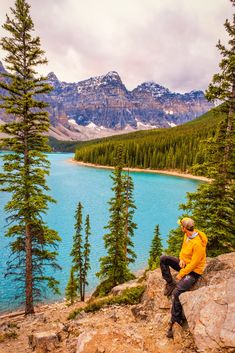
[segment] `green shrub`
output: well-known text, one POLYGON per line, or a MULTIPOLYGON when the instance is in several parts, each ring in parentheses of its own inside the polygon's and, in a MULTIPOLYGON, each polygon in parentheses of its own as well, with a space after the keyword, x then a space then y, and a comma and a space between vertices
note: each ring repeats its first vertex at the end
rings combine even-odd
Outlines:
POLYGON ((96 300, 88 304, 85 308, 81 308, 71 312, 68 318, 69 320, 74 319, 75 319, 77 315, 83 311, 87 313, 90 312, 94 312, 99 310, 103 307, 105 306, 116 305, 127 305, 127 304, 131 305, 138 304, 141 300, 143 294, 145 290, 145 286, 144 285, 133 288, 129 288, 123 291, 123 293, 119 295, 105 298, 98 300, 96 300))
POLYGON ((93 294, 92 293, 92 297, 98 298, 106 296, 110 292, 113 287, 113 285, 109 280, 105 280, 99 284, 96 288, 93 294))

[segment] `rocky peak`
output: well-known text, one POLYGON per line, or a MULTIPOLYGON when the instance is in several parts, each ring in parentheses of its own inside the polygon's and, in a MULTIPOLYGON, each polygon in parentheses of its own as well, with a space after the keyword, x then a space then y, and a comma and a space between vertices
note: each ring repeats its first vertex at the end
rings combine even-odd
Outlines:
POLYGON ((59 81, 57 77, 54 72, 50 72, 47 76, 47 79, 51 81, 59 81))
POLYGON ((203 91, 199 90, 193 90, 189 92, 184 94, 186 96, 191 97, 189 98, 199 99, 204 98, 204 95, 203 91))
POLYGON ((153 81, 147 81, 149 82, 145 82, 135 88, 132 92, 135 93, 149 93, 153 96, 156 97, 160 97, 166 94, 168 94, 170 93, 169 89, 166 88, 158 84, 153 81))
POLYGON ((78 93, 82 93, 92 91, 99 91, 103 89, 104 89, 105 91, 106 87, 110 89, 110 87, 113 88, 117 87, 121 88, 126 91, 126 89, 120 78, 119 74, 115 71, 111 71, 107 73, 107 74, 90 78, 86 80, 78 82, 77 85, 78 93))
POLYGON ((122 82, 120 77, 118 73, 115 71, 111 71, 109 72, 105 75, 101 76, 103 81, 104 80, 105 80, 113 82, 116 81, 122 82))
POLYGON ((47 76, 47 80, 51 85, 56 86, 60 85, 60 82, 54 72, 50 72, 47 76))

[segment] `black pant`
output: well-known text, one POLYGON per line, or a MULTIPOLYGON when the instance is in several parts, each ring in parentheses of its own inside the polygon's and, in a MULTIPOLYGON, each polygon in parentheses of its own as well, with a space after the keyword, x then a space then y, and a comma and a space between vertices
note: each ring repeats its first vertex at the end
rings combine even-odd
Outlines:
MULTIPOLYGON (((183 313, 182 306, 179 299, 179 295, 184 292, 189 290, 196 282, 200 276, 200 275, 194 272, 190 272, 189 274, 185 276, 179 281, 177 283, 176 287, 172 293, 172 297, 171 320, 172 323, 176 322, 180 323, 183 318, 183 313)), ((170 256, 164 256, 164 255, 160 257, 160 266, 163 278, 165 279, 167 283, 171 283, 173 281, 172 277, 169 266, 170 267, 177 271, 181 269, 179 265, 180 260, 178 258, 170 256)))

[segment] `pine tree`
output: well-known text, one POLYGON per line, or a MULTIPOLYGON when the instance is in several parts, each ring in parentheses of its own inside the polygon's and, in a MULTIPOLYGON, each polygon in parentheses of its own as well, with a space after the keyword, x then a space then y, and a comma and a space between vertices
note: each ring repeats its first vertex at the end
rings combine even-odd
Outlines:
POLYGON ((134 235, 134 231, 137 227, 137 224, 133 222, 133 218, 136 207, 134 201, 133 196, 134 184, 132 179, 128 171, 128 174, 124 174, 123 176, 124 198, 123 210, 124 214, 123 213, 124 221, 124 251, 127 264, 128 265, 134 262, 136 258, 136 255, 133 249, 134 245, 132 239, 134 235))
POLYGON ((179 256, 183 241, 183 235, 182 231, 180 227, 171 230, 167 241, 168 245, 168 248, 166 249, 166 253, 172 256, 179 257, 179 256))
POLYGON ((159 225, 156 225, 154 231, 154 235, 151 246, 148 263, 150 271, 151 270, 153 270, 159 267, 160 261, 160 257, 163 251, 163 249, 160 236, 159 225))
POLYGON ((19 282, 24 294, 18 291, 18 296, 25 299, 25 314, 34 314, 34 301, 41 296, 41 283, 46 282, 48 287, 58 294, 58 282, 51 276, 45 275, 44 268, 50 266, 54 269, 60 269, 55 260, 57 253, 55 249, 60 238, 56 232, 48 228, 42 218, 42 214, 46 212, 48 208, 47 203, 55 201, 44 192, 49 190, 46 184, 46 177, 49 173, 49 163, 44 152, 49 151, 48 142, 45 133, 49 128, 48 112, 44 109, 48 106, 42 99, 42 95, 51 91, 51 87, 45 81, 45 77, 37 77, 36 66, 47 63, 43 50, 40 49, 40 37, 33 37, 34 25, 29 12, 30 7, 25 0, 16 0, 15 8, 11 8, 12 19, 7 14, 6 23, 2 26, 8 33, 9 37, 2 37, 0 45, 7 53, 5 60, 7 64, 7 73, 1 73, 3 78, 0 82, 0 87, 6 93, 0 97, 2 101, 0 105, 10 117, 10 122, 1 126, 1 131, 9 136, 1 141, 1 148, 5 148, 9 152, 3 156, 3 173, 0 174, 1 190, 11 193, 11 199, 4 208, 8 214, 7 220, 9 227, 5 235, 13 239, 10 244, 11 254, 8 264, 7 275, 13 275, 15 280, 19 282))
MULTIPOLYGON (((208 99, 213 101, 218 100, 223 102, 222 109, 225 116, 219 126, 215 137, 210 146, 210 155, 211 163, 206 163, 207 172, 213 179, 211 183, 201 185, 198 189, 196 193, 188 193, 188 201, 185 205, 181 205, 181 209, 190 213, 200 228, 205 231, 208 236, 208 256, 216 256, 222 253, 230 252, 235 250, 235 218, 234 195, 235 184, 234 179, 235 165, 234 150, 235 142, 234 137, 235 99, 235 16, 234 13, 232 24, 226 19, 225 27, 230 37, 228 49, 219 41, 217 45, 223 57, 219 65, 221 69, 220 73, 214 75, 212 81, 206 93, 208 99)), ((235 6, 235 0, 231 0, 233 6, 235 6)))
POLYGON ((73 245, 71 253, 73 266, 72 266, 75 277, 76 277, 77 289, 79 292, 81 301, 85 301, 85 288, 88 284, 87 279, 87 275, 90 268, 90 245, 89 241, 90 231, 90 222, 89 215, 86 216, 85 227, 85 238, 84 240, 82 232, 83 228, 82 213, 83 206, 79 201, 76 211, 75 216, 76 223, 75 224, 75 233, 73 239, 73 245))
POLYGON ((78 283, 76 278, 74 274, 74 269, 75 268, 71 267, 70 276, 68 283, 66 287, 65 292, 66 299, 69 303, 70 301, 70 305, 73 305, 76 298, 77 298, 78 294, 78 283))
POLYGON ((97 274, 105 283, 109 289, 128 280, 133 277, 133 276, 128 268, 128 264, 126 260, 125 247, 125 224, 123 215, 124 213, 124 190, 122 173, 123 167, 123 146, 118 146, 116 153, 116 166, 111 176, 113 183, 112 191, 114 192, 114 195, 109 202, 110 208, 109 207, 110 217, 108 225, 104 228, 110 230, 104 237, 105 247, 108 253, 106 256, 100 258, 100 270, 97 274))
POLYGON ((82 299, 84 302, 85 298, 85 288, 87 284, 88 286, 87 278, 87 274, 90 268, 90 248, 89 237, 91 233, 90 232, 90 222, 89 215, 86 216, 85 229, 85 235, 84 250, 83 254, 84 258, 83 273, 83 295, 82 299))
POLYGON ((83 297, 83 269, 84 263, 83 252, 82 225, 82 211, 83 207, 81 203, 79 201, 76 211, 75 216, 75 220, 76 220, 74 228, 75 228, 75 233, 73 237, 73 245, 71 253, 74 272, 75 276, 77 277, 78 287, 78 292, 79 290, 81 301, 83 297))

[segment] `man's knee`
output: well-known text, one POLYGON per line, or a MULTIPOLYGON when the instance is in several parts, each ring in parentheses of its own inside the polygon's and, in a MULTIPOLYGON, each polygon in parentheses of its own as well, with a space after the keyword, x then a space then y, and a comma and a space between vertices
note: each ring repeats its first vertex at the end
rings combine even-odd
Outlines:
POLYGON ((177 285, 175 289, 174 289, 172 293, 172 297, 177 299, 182 292, 179 290, 178 285, 177 285))
POLYGON ((166 263, 166 262, 168 258, 169 257, 165 255, 161 255, 160 258, 160 264, 166 263))

